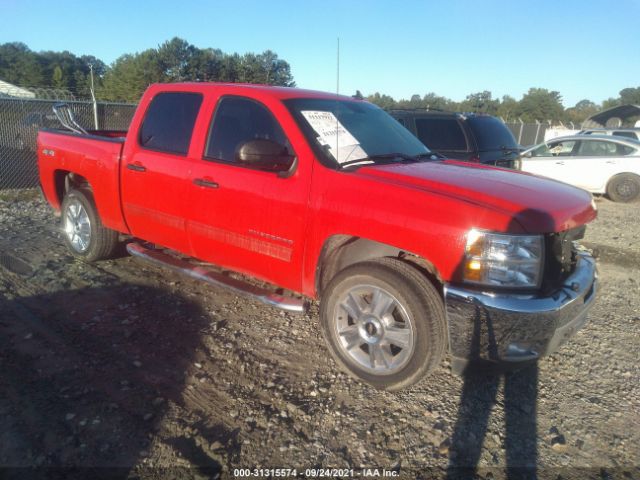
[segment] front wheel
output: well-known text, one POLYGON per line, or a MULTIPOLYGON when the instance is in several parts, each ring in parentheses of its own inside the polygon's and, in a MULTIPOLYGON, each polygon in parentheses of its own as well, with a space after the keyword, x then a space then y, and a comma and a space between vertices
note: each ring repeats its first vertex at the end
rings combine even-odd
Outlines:
POLYGON ((118 244, 118 233, 103 226, 97 211, 91 192, 86 190, 70 190, 65 196, 62 205, 62 215, 61 224, 65 242, 72 253, 76 256, 90 262, 110 257, 114 252, 118 244))
POLYGON ((416 383, 431 370, 440 364, 446 348, 446 327, 443 301, 434 286, 415 268, 396 259, 384 258, 350 266, 338 274, 328 285, 320 306, 321 323, 324 336, 334 357, 349 374, 377 388, 389 390, 398 390, 416 383))
POLYGON ((640 176, 627 173, 614 176, 609 182, 607 186, 607 194, 610 199, 615 202, 631 202, 637 200, 640 196, 640 176))

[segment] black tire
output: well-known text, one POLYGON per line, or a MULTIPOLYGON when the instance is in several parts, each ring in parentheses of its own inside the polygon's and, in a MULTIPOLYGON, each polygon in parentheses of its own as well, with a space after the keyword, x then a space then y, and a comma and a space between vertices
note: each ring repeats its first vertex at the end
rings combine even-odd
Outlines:
POLYGON ((613 201, 626 203, 634 201, 640 198, 640 176, 629 173, 623 173, 615 176, 610 180, 607 186, 607 196, 613 201))
POLYGON ((443 300, 434 286, 422 273, 410 265, 393 258, 382 258, 357 264, 344 269, 331 280, 322 296, 320 307, 320 320, 323 334, 333 356, 343 369, 352 376, 376 388, 394 391, 413 385, 441 363, 447 346, 446 321, 443 300), (346 308, 356 296, 364 307, 358 312, 368 312, 358 316, 350 306, 350 314, 346 308), (394 302, 385 310, 386 314, 374 315, 377 305, 384 305, 391 298, 394 302), (394 344, 391 335, 397 336, 402 331, 403 343, 394 344))
POLYGON ((92 193, 87 190, 69 190, 65 196, 62 205, 61 227, 66 245, 75 256, 89 262, 105 259, 111 257, 118 246, 118 232, 104 227, 101 221, 96 208, 92 193), (86 214, 87 222, 81 222, 79 218, 85 218, 80 214, 83 209, 86 214))

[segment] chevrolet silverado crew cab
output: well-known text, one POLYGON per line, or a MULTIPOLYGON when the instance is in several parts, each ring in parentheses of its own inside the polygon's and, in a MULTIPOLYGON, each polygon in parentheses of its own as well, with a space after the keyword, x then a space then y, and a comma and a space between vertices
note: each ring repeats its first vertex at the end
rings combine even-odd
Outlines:
POLYGON ((42 130, 38 138, 39 168, 43 194, 61 218, 63 235, 72 253, 89 262, 111 256, 119 240, 127 237, 129 253, 227 287, 284 309, 302 311, 308 298, 320 300, 320 327, 333 357, 350 374, 375 387, 395 390, 414 384, 442 361, 447 350, 457 365, 482 359, 500 363, 528 362, 552 351, 583 325, 596 295, 596 270, 593 258, 576 244, 596 212, 589 193, 562 183, 519 172, 453 160, 441 160, 386 112, 363 100, 297 89, 233 84, 187 83, 150 86, 144 95, 127 131, 85 131, 72 122, 65 123, 74 131, 42 130))

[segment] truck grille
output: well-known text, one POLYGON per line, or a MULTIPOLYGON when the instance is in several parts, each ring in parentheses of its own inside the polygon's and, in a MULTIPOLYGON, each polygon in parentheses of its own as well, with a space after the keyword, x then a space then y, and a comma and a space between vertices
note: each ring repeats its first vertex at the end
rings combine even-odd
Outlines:
POLYGON ((574 271, 576 263, 576 255, 573 242, 583 238, 587 227, 585 225, 561 232, 549 234, 545 236, 545 268, 543 288, 556 288, 574 271))

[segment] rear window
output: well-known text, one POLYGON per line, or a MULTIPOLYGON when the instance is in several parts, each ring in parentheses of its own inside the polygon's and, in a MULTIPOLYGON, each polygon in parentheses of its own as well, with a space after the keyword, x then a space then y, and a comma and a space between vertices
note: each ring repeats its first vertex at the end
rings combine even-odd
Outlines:
POLYGON ((476 140, 479 151, 498 150, 503 147, 510 148, 518 148, 517 143, 511 131, 497 118, 489 116, 483 116, 479 117, 469 117, 466 122, 470 127, 476 140))
POLYGON ((613 135, 625 137, 630 138, 636 140, 639 138, 635 132, 625 131, 615 131, 614 130, 613 135))
POLYGON ((140 130, 139 142, 142 147, 153 150, 179 154, 186 154, 188 151, 195 122, 202 100, 202 95, 194 93, 166 92, 154 97, 147 111, 140 130))
POLYGON ((421 142, 429 148, 433 150, 442 150, 467 151, 467 144, 464 133, 457 119, 453 118, 416 118, 415 121, 417 135, 421 142))

